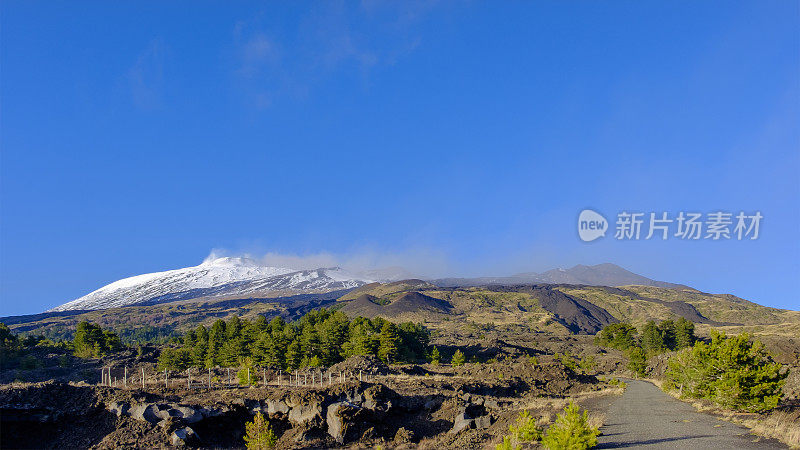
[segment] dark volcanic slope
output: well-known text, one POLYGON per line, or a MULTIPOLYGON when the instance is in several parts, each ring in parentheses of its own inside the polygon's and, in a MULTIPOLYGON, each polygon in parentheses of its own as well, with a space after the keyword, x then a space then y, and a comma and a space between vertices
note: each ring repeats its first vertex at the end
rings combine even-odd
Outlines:
POLYGON ((535 286, 489 287, 493 290, 508 292, 508 291, 528 293, 537 300, 542 308, 555 315, 556 319, 573 333, 582 334, 595 334, 608 324, 619 322, 608 311, 585 300, 573 297, 544 285, 533 285, 535 286))
POLYGON ((351 316, 362 316, 372 318, 378 315, 389 318, 396 317, 404 313, 418 313, 423 312, 442 313, 447 314, 452 309, 452 305, 445 301, 412 291, 405 293, 390 303, 385 305, 378 304, 376 297, 366 294, 362 295, 351 301, 341 308, 341 311, 351 316))

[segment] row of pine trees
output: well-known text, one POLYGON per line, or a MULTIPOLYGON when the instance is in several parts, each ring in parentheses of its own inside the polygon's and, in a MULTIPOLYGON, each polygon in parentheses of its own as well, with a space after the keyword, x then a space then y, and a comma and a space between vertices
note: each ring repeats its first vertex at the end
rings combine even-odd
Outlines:
POLYGON ((339 311, 320 309, 308 313, 296 322, 287 322, 279 316, 268 322, 262 315, 252 322, 233 316, 226 321, 217 320, 209 329, 202 325, 186 333, 182 338, 183 345, 179 348, 165 348, 159 360, 159 366, 166 369, 183 370, 189 367, 207 368, 214 367, 235 367, 241 365, 243 360, 258 367, 271 367, 291 370, 303 367, 329 366, 353 355, 376 355, 388 364, 399 361, 416 362, 425 359, 430 339, 430 332, 422 324, 406 323, 396 324, 381 318, 370 319, 359 317, 352 320, 339 311))

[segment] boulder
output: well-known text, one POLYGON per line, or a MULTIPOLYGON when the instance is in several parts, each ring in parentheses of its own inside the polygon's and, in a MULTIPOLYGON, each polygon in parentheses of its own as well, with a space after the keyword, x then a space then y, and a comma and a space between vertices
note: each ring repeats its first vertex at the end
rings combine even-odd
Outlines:
POLYGON ((486 413, 485 408, 481 405, 473 404, 469 404, 460 408, 454 420, 454 426, 449 432, 455 434, 467 428, 487 428, 491 423, 492 419, 486 413), (480 420, 480 426, 478 423, 480 420))
POLYGON ((267 413, 271 416, 277 414, 288 414, 290 409, 288 405, 284 401, 280 400, 273 400, 269 399, 265 401, 267 408, 267 413))
POLYGON ((191 407, 187 406, 175 405, 169 412, 170 416, 178 418, 182 420, 188 424, 192 424, 198 422, 204 418, 203 414, 197 410, 191 407))
POLYGON ((128 415, 130 408, 129 403, 122 402, 118 402, 114 401, 107 405, 107 410, 113 413, 118 417, 124 415, 128 415))
POLYGON ((347 425, 339 413, 339 409, 344 407, 345 403, 341 402, 335 403, 328 406, 326 417, 327 428, 328 434, 336 440, 340 444, 344 443, 344 435, 346 431, 347 425))
POLYGON ((164 420, 159 415, 160 412, 156 404, 151 404, 146 403, 137 405, 130 409, 130 416, 137 420, 144 421, 148 422, 152 424, 156 424, 162 420, 164 420))
POLYGON ((475 424, 475 428, 480 429, 485 429, 490 427, 494 421, 492 416, 490 415, 485 415, 474 419, 475 424))
POLYGON ((291 423, 295 425, 303 425, 308 423, 322 420, 322 407, 320 403, 316 402, 308 404, 300 404, 292 407, 289 411, 288 418, 291 423))
POLYGON ((451 434, 455 434, 465 429, 475 428, 475 420, 471 418, 467 417, 466 413, 459 413, 456 417, 454 421, 454 425, 450 432, 451 434))
POLYGON ((363 418, 357 417, 364 409, 356 405, 345 402, 337 402, 328 406, 326 414, 326 421, 328 434, 336 440, 340 445, 354 437, 352 431, 348 437, 348 432, 350 428, 363 422, 363 418))
POLYGON ((171 442, 173 446, 192 445, 198 444, 200 440, 198 436, 191 427, 185 427, 175 430, 171 435, 171 442))

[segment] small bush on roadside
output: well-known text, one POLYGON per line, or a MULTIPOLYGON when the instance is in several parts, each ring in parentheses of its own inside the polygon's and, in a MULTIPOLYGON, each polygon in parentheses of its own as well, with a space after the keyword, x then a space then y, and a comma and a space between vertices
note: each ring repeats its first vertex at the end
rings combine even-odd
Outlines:
POLYGON ((783 395, 782 389, 788 374, 779 363, 773 362, 761 343, 757 341, 753 342, 747 333, 730 337, 712 330, 710 344, 699 341, 692 347, 680 351, 669 360, 665 388, 678 390, 682 396, 707 399, 725 408, 753 412, 762 412, 776 407, 783 395))
POLYGON ((547 448, 553 450, 560 450, 564 449, 577 450, 582 450, 591 448, 597 445, 597 437, 600 433, 598 428, 589 426, 588 423, 588 413, 584 410, 581 414, 581 408, 573 402, 569 402, 571 403, 565 407, 564 412, 558 415, 554 424, 549 427, 542 441, 543 445, 547 448))

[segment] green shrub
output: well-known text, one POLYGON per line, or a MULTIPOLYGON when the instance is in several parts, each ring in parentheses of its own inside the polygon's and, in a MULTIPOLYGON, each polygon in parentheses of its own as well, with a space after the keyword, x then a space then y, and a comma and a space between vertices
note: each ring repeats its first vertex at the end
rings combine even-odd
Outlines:
POLYGON ((643 349, 639 347, 630 347, 627 352, 628 357, 629 359, 628 368, 638 376, 645 376, 647 367, 647 358, 645 353, 643 349))
POLYGON ((547 448, 553 450, 560 450, 564 449, 577 450, 582 450, 591 448, 597 445, 597 436, 600 434, 598 428, 588 426, 588 415, 585 410, 581 413, 580 407, 573 402, 569 402, 571 403, 565 407, 564 412, 558 415, 555 423, 549 427, 542 441, 543 445, 547 448))
POLYGON ((782 370, 781 364, 772 361, 761 343, 757 341, 753 342, 747 333, 730 337, 712 330, 712 339, 710 344, 699 341, 693 347, 682 350, 669 359, 665 388, 679 390, 682 396, 708 399, 725 408, 754 412, 761 412, 776 407, 782 397, 782 389, 789 372, 782 370))
POLYGON ((274 448, 277 442, 277 438, 270 426, 268 422, 261 413, 257 413, 252 422, 246 423, 246 433, 244 437, 247 450, 262 450, 274 448))
POLYGON ((596 359, 594 355, 589 355, 589 356, 582 358, 579 363, 580 368, 583 373, 588 373, 595 369, 596 363, 596 359))
POLYGON ((555 358, 559 360, 569 369, 574 372, 578 372, 578 365, 574 359, 567 353, 566 354, 556 353, 555 358))
POLYGON ((114 333, 107 330, 103 330, 100 326, 92 324, 87 321, 78 323, 73 341, 74 352, 76 356, 83 358, 98 358, 121 349, 122 345, 118 336, 114 333))
POLYGON ((250 385, 258 384, 257 370, 253 367, 253 363, 251 358, 243 358, 240 362, 240 368, 237 372, 237 378, 239 385, 245 386, 250 385), (249 373, 249 379, 247 378, 249 373))
POLYGON ((513 444, 510 436, 504 436, 503 438, 503 442, 499 444, 496 445, 496 450, 520 450, 522 446, 513 444))
POLYGON ((430 363, 435 366, 438 366, 440 362, 441 358, 440 353, 437 347, 434 347, 429 356, 430 363))
POLYGON ((511 435, 516 441, 527 442, 532 442, 540 440, 542 436, 542 430, 537 426, 535 418, 533 418, 527 410, 524 410, 520 413, 515 426, 510 424, 509 429, 511 435))
POLYGON ((454 366, 460 366, 464 364, 465 362, 465 358, 464 354, 460 350, 456 350, 451 360, 451 364, 454 366))
POLYGON ((623 322, 607 325, 595 338, 595 343, 600 346, 609 347, 621 350, 626 350, 636 344, 635 340, 636 338, 637 332, 636 328, 629 324, 623 322))
POLYGON ((187 350, 182 348, 175 349, 173 348, 165 348, 162 349, 157 362, 157 370, 165 370, 163 369, 182 371, 187 369, 191 364, 191 358, 187 350))
POLYGON ((28 355, 21 358, 19 363, 20 369, 25 370, 32 370, 41 368, 43 365, 39 359, 32 355, 28 355))
POLYGON ((623 381, 617 378, 614 378, 609 381, 608 382, 609 385, 616 386, 620 387, 624 389, 627 387, 627 384, 623 381))

